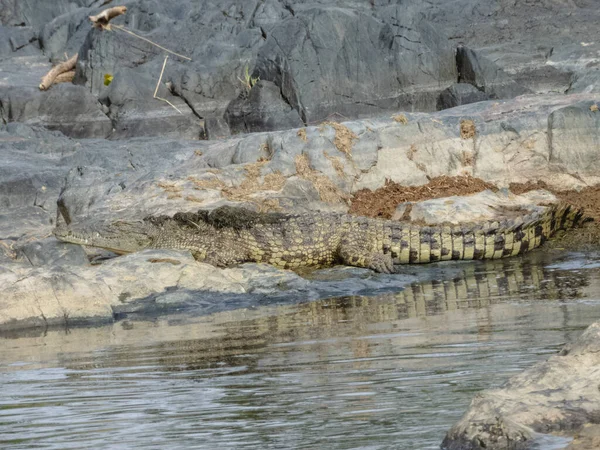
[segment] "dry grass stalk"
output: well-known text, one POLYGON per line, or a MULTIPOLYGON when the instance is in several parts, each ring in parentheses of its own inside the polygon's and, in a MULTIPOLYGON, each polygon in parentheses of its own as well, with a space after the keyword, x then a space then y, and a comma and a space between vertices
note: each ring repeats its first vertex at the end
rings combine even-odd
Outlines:
POLYGON ((197 179, 193 177, 189 177, 188 180, 192 181, 194 185, 194 189, 200 190, 209 189, 214 189, 218 190, 222 189, 227 186, 223 181, 216 177, 205 179, 197 179))
POLYGON ((280 200, 275 198, 271 198, 269 199, 265 199, 258 203, 259 212, 264 212, 277 211, 281 210, 281 206, 279 201, 280 200))
POLYGON ((43 77, 39 86, 39 90, 46 90, 52 85, 56 83, 56 78, 60 75, 67 72, 74 71, 78 57, 77 53, 70 58, 66 61, 60 63, 54 67, 43 77))
POLYGON ((12 259, 16 259, 17 255, 17 254, 13 247, 14 243, 10 244, 5 243, 7 242, 0 241, 0 248, 4 250, 4 252, 8 257, 12 259))
POLYGON ((159 78, 154 93, 153 98, 166 102, 168 104, 176 110, 181 114, 183 115, 183 113, 174 105, 169 101, 166 99, 162 98, 157 95, 160 84, 162 80, 162 78, 166 64, 168 59, 168 55, 166 55, 163 64, 159 78))
POLYGON ((267 161, 253 163, 245 165, 246 178, 237 186, 223 188, 222 192, 228 199, 241 201, 248 200, 254 193, 261 191, 278 191, 282 189, 285 183, 286 179, 280 172, 269 173, 263 177, 263 182, 260 181, 261 173, 261 168, 267 161))
POLYGON ((187 201, 195 202, 200 203, 204 202, 204 199, 191 195, 187 195, 184 199, 187 201))
POLYGON ((300 154, 295 159, 296 170, 299 177, 311 181, 319 194, 321 200, 327 203, 347 203, 350 197, 344 193, 325 175, 316 171, 310 167, 310 163, 307 154, 300 154))
POLYGON ((304 128, 298 130, 297 135, 302 141, 307 142, 307 138, 306 129, 304 128))
MULTIPOLYGON (((223 196, 230 200, 241 201, 254 201, 258 204, 252 197, 253 194, 262 191, 278 191, 282 189, 287 179, 279 172, 270 173, 261 178, 261 168, 267 161, 254 162, 245 166, 246 177, 238 186, 228 186, 221 180, 215 177, 207 179, 198 179, 194 177, 188 177, 188 180, 194 182, 194 189, 200 190, 209 189, 213 189, 220 190, 223 196)), ((203 201, 189 195, 186 199, 193 201, 203 201)), ((268 208, 273 209, 273 204, 268 208)), ((266 200, 261 203, 268 202, 266 200)))
POLYGON ((177 185, 173 183, 169 183, 164 181, 161 181, 156 185, 161 188, 167 192, 172 192, 177 193, 175 192, 180 192, 184 189, 180 186, 177 186, 177 185))
POLYGON ((160 45, 152 41, 129 30, 123 26, 109 23, 113 18, 126 13, 128 7, 122 6, 116 6, 102 11, 101 13, 95 16, 88 16, 94 27, 103 30, 108 30, 117 29, 133 36, 161 49, 162 50, 187 60, 192 60, 189 57, 179 54, 160 45))
POLYGON ((408 121, 407 117, 403 114, 397 114, 393 116, 392 117, 392 118, 394 121, 402 124, 405 125, 409 122, 408 121))
POLYGON ((473 166, 474 162, 474 156, 472 152, 468 151, 463 151, 461 157, 463 166, 473 166))
POLYGON ((460 134, 462 139, 469 139, 475 137, 476 133, 476 127, 474 121, 469 119, 465 119, 467 120, 461 120, 460 125, 460 134))
POLYGON ((407 158, 411 161, 413 161, 414 157, 418 151, 418 150, 415 144, 411 144, 411 145, 408 151, 407 152, 407 158))
POLYGON ((120 30, 135 37, 144 41, 162 50, 184 59, 191 61, 191 58, 177 53, 162 46, 146 38, 135 33, 120 25, 114 25, 113 23, 112 27, 120 30))
POLYGON ((345 173, 344 167, 343 163, 339 157, 330 156, 327 152, 324 152, 324 156, 331 162, 333 167, 337 174, 340 178, 344 178, 346 174, 345 173))
POLYGON ((125 14, 127 11, 127 7, 123 6, 116 6, 104 10, 97 15, 93 16, 89 16, 89 19, 92 23, 95 28, 103 30, 110 30, 111 28, 109 22, 114 18, 121 15, 125 14))
POLYGON ((341 152, 347 155, 347 157, 351 158, 351 154, 354 141, 359 139, 357 135, 344 125, 334 122, 323 122, 322 126, 328 126, 332 127, 335 131, 335 135, 334 144, 337 149, 341 152))

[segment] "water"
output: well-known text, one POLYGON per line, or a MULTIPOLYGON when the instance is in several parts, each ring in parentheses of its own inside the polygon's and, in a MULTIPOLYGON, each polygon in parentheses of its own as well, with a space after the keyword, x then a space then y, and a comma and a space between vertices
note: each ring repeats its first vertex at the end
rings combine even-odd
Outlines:
POLYGON ((509 377, 556 352, 566 342, 575 339, 587 325, 600 318, 600 269, 598 256, 570 255, 548 258, 540 255, 526 259, 514 259, 498 262, 461 264, 456 278, 418 283, 403 291, 373 297, 355 296, 310 302, 221 312, 206 317, 188 317, 188 313, 159 318, 130 317, 111 326, 4 335, 0 340, 0 448, 82 449, 83 448, 146 449, 185 448, 436 449, 447 430, 465 411, 472 397, 480 390, 500 385, 509 377))

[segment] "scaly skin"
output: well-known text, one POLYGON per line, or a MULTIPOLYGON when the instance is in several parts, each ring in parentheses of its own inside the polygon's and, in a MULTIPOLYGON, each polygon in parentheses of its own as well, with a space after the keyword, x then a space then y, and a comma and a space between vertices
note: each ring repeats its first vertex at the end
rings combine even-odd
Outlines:
POLYGON ((337 263, 373 269, 378 272, 393 273, 395 264, 424 263, 448 260, 494 259, 522 254, 539 246, 557 230, 571 228, 581 221, 583 213, 568 206, 554 206, 539 214, 532 214, 501 222, 494 222, 466 227, 456 226, 426 227, 412 224, 347 215, 315 212, 295 215, 255 213, 243 208, 222 207, 211 212, 179 213, 172 217, 148 217, 142 221, 80 224, 56 227, 54 233, 58 240, 108 249, 120 253, 128 253, 148 248, 189 249, 196 259, 221 267, 247 262, 264 262, 281 268, 294 269, 307 266, 323 267, 337 263))

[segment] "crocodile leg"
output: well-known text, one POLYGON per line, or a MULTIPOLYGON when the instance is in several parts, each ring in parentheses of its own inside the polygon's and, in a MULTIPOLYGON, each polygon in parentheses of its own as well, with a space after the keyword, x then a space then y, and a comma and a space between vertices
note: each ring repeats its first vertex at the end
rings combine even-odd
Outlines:
POLYGON ((338 249, 338 254, 339 258, 343 264, 358 267, 367 268, 380 273, 390 274, 395 272, 391 252, 386 252, 369 249, 366 245, 362 245, 357 241, 352 241, 343 239, 338 249))

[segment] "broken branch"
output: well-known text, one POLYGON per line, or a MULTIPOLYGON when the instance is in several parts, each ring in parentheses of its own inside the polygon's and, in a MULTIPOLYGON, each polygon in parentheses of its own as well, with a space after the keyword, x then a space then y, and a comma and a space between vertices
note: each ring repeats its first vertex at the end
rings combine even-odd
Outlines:
POLYGON ((58 75, 54 81, 53 84, 57 84, 65 82, 72 82, 74 78, 75 74, 75 70, 71 70, 66 72, 65 72, 58 75))
POLYGON ((104 10, 97 15, 93 16, 89 16, 89 19, 92 23, 95 28, 102 29, 110 29, 109 21, 118 16, 126 13, 128 7, 122 6, 116 6, 104 10))
POLYGON ((60 82, 66 81, 63 76, 60 81, 56 81, 57 77, 62 74, 72 71, 74 71, 76 65, 78 54, 76 54, 66 61, 59 64, 54 67, 43 77, 39 86, 39 90, 46 90, 53 84, 60 82))

